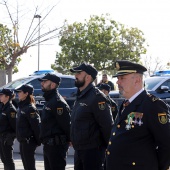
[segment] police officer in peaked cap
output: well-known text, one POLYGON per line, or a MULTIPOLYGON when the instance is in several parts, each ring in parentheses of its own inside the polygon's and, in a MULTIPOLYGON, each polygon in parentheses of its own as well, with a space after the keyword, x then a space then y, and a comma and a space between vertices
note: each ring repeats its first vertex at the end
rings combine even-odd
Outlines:
POLYGON ((93 82, 96 78, 98 72, 94 67, 89 64, 84 63, 79 66, 69 70, 75 74, 75 86, 78 87, 77 96, 71 115, 71 141, 73 146, 75 150, 74 159, 74 170, 102 170, 104 167, 105 156, 105 152, 110 135, 111 129, 113 122, 111 114, 111 109, 106 97, 98 88, 94 87, 93 82))
POLYGON ((113 75, 118 78, 117 82, 119 91, 124 97, 126 101, 121 106, 119 112, 112 130, 110 139, 108 143, 106 165, 108 170, 168 170, 170 166, 170 119, 169 106, 160 99, 148 93, 144 90, 143 83, 143 73, 148 70, 143 66, 139 64, 133 62, 122 60, 124 61, 116 61, 115 64, 117 71, 116 75, 113 75))
POLYGON ((111 98, 109 94, 109 93, 111 89, 110 85, 103 83, 101 85, 100 83, 99 89, 106 95, 111 107, 113 119, 115 122, 116 115, 117 117, 118 109, 116 102, 112 99, 111 98))
POLYGON ((42 91, 44 92, 43 96, 44 96, 46 102, 45 102, 41 115, 41 126, 40 137, 43 145, 44 162, 45 170, 65 170, 66 162, 66 155, 68 148, 70 144, 70 110, 69 106, 65 100, 59 93, 57 89, 59 86, 61 81, 59 77, 54 74, 49 73, 44 76, 45 77, 38 79, 41 83, 42 91))
POLYGON ((2 89, 0 92, 0 100, 1 104, 0 113, 0 154, 1 160, 4 165, 4 170, 15 170, 15 166, 13 156, 13 148, 14 140, 16 136, 16 112, 17 112, 15 107, 12 103, 12 100, 15 96, 14 92, 12 90, 8 89, 2 89))
POLYGON ((39 137, 40 131, 40 118, 39 113, 36 107, 35 100, 33 96, 34 88, 30 85, 25 84, 14 90, 18 95, 19 100, 17 112, 16 131, 17 131, 16 135, 19 142, 19 146, 21 155, 22 162, 25 170, 36 170, 35 159, 35 151, 37 147, 41 144, 39 137))

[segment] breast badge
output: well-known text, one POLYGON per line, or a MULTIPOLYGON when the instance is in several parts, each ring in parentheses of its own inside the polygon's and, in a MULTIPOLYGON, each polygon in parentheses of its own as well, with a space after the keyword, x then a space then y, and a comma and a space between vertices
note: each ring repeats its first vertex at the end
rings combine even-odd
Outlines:
POLYGON ((168 122, 168 118, 166 113, 164 112, 162 113, 158 113, 158 119, 161 124, 166 124, 168 122))

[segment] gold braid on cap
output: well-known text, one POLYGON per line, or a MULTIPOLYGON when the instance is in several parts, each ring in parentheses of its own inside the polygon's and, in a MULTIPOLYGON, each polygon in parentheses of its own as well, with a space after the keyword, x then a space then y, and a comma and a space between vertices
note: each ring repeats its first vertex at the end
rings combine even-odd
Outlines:
POLYGON ((120 73, 125 72, 130 73, 136 73, 138 71, 134 70, 121 70, 117 72, 120 73))

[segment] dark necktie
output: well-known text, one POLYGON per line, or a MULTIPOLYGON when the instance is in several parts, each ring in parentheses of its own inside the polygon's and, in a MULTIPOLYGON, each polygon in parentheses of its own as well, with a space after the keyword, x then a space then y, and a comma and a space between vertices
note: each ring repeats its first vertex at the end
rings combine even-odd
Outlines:
POLYGON ((129 100, 125 100, 123 104, 123 107, 125 107, 129 105, 130 104, 129 100))
POLYGON ((126 106, 127 107, 130 103, 129 100, 125 100, 123 104, 123 107, 121 113, 121 115, 124 110, 126 106))

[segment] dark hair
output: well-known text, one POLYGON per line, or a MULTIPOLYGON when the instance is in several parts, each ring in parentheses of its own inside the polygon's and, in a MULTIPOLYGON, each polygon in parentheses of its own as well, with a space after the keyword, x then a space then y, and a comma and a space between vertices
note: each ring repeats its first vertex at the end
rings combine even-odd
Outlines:
POLYGON ((102 75, 107 77, 107 74, 104 74, 102 75))
POLYGON ((35 105, 35 103, 36 105, 35 100, 33 95, 27 95, 26 99, 29 99, 30 103, 35 105))

